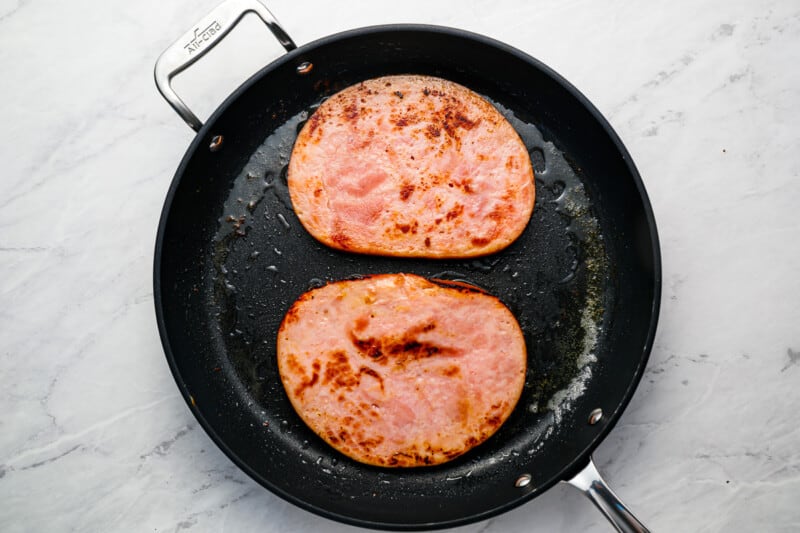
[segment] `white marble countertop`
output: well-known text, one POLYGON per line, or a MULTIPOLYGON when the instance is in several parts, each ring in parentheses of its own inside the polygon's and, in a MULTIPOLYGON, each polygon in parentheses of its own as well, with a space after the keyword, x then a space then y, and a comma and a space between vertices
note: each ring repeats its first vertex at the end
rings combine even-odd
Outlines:
MULTIPOLYGON (((390 22, 422 22, 460 27, 500 39, 539 58, 570 80, 604 113, 630 150, 650 193, 662 240, 664 284, 659 331, 645 378, 617 427, 595 453, 597 462, 616 491, 654 531, 799 531, 800 519, 800 154, 800 4, 791 0, 748 2, 671 0, 654 2, 520 1, 308 2, 273 0, 268 5, 299 44, 347 28, 390 22)), ((0 377, 0 531, 358 531, 302 511, 266 491, 237 469, 206 436, 179 395, 163 355, 153 310, 152 259, 158 218, 171 177, 193 135, 156 92, 151 75, 156 56, 213 5, 216 0, 118 1, 0 0, 0 123, 3 127, 0 180, 0 377)), ((215 54, 177 82, 178 90, 203 116, 257 67, 281 52, 259 24, 247 21, 215 54)), ((530 503, 489 521, 456 529, 465 533, 611 531, 601 515, 576 491, 559 485, 530 503)))

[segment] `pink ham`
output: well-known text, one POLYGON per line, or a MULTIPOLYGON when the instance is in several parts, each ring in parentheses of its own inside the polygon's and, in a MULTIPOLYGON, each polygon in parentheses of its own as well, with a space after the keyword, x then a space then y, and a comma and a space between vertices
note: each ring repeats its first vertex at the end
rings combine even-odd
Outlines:
POLYGON ((343 90, 324 102, 304 125, 295 144, 289 165, 288 183, 293 206, 303 226, 318 240, 337 249, 378 255, 444 258, 459 258, 486 255, 505 248, 521 234, 531 217, 535 195, 533 172, 528 152, 515 130, 493 106, 471 90, 452 82, 431 76, 399 75, 369 80, 343 90))
POLYGON ((513 315, 498 299, 472 288, 432 281, 410 274, 385 274, 362 279, 336 282, 303 294, 288 311, 279 330, 277 347, 280 376, 290 401, 306 424, 333 447, 357 461, 373 465, 404 467, 439 464, 460 455, 489 438, 508 417, 521 395, 526 373, 526 350, 522 332, 513 315))

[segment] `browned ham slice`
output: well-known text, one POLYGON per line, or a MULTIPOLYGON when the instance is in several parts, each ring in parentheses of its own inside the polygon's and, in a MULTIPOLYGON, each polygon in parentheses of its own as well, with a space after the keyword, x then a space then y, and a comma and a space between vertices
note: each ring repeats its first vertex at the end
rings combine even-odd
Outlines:
POLYGON ((341 91, 324 102, 308 120, 295 143, 288 170, 288 183, 293 206, 303 226, 318 240, 334 248, 376 255, 452 258, 480 256, 505 248, 521 234, 531 217, 535 196, 533 172, 528 152, 515 130, 494 106, 469 89, 452 82, 431 76, 397 75, 369 80, 341 91))
POLYGON ((435 282, 410 274, 388 274, 333 283, 303 294, 288 311, 279 330, 277 347, 280 376, 293 407, 310 428, 336 449, 358 461, 374 465, 408 467, 442 463, 460 455, 489 438, 509 416, 521 395, 526 373, 526 350, 522 332, 513 315, 498 299, 470 287, 435 282))

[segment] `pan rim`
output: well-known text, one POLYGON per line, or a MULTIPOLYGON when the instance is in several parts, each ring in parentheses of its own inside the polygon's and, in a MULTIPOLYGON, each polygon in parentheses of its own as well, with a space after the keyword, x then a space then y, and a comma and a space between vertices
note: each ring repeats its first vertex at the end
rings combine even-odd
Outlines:
POLYGON ((655 337, 660 309, 662 275, 660 246, 654 213, 640 175, 628 151, 610 124, 595 106, 572 84, 548 66, 525 52, 490 37, 464 30, 443 26, 423 24, 386 24, 351 29, 329 35, 305 44, 277 58, 252 75, 225 99, 205 122, 188 147, 172 179, 162 209, 155 242, 153 285, 156 317, 159 334, 169 368, 185 402, 206 433, 221 451, 240 469, 260 485, 287 501, 317 515, 343 523, 366 528, 401 531, 418 531, 460 526, 491 518, 528 502, 551 488, 560 481, 568 479, 589 463, 591 455, 612 430, 630 402, 647 365, 655 337), (491 510, 444 521, 408 524, 372 521, 340 514, 316 506, 280 488, 258 473, 232 450, 198 409, 180 373, 168 334, 162 296, 161 267, 166 228, 173 201, 190 160, 208 136, 219 118, 253 85, 282 65, 295 60, 312 50, 340 40, 374 34, 399 32, 427 33, 476 41, 522 60, 540 70, 558 84, 582 105, 604 131, 622 158, 633 180, 641 201, 650 239, 653 268, 653 295, 650 321, 638 365, 628 386, 614 412, 607 415, 604 426, 584 449, 553 478, 543 483, 536 489, 491 510))

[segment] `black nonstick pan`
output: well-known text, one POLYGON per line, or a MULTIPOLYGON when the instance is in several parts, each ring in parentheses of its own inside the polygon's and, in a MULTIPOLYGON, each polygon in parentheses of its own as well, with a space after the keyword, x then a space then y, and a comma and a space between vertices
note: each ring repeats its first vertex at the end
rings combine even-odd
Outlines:
POLYGON ((660 296, 660 256, 655 222, 642 182, 623 144, 600 114, 577 90, 549 68, 524 53, 485 37, 441 26, 399 25, 363 28, 330 36, 297 48, 258 1, 227 0, 160 57, 155 70, 159 90, 198 133, 177 170, 164 205, 155 248, 154 283, 157 320, 167 359, 180 389, 203 428, 232 461, 263 486, 303 508, 335 520, 372 528, 415 530, 459 525, 487 518, 520 505, 563 480, 580 488, 622 531, 646 531, 606 487, 591 462, 591 454, 614 425, 630 399, 646 365, 655 332, 660 296), (279 380, 275 355, 276 331, 285 312, 301 293, 330 281, 385 272, 410 272, 433 278, 467 281, 499 297, 516 315, 524 331, 530 366, 522 399, 506 423, 485 443, 443 466, 408 469, 384 469, 356 463, 332 449, 307 428, 293 410, 279 380), (342 253, 319 244, 303 229, 293 211, 286 185, 286 168, 297 131, 324 97, 364 79, 398 73, 430 74, 458 82, 486 97, 509 119, 529 149, 536 176, 537 196, 533 217, 520 239, 499 254, 471 260, 409 260, 342 253), (173 93, 168 80, 206 52, 247 12, 254 12, 265 21, 289 52, 244 82, 203 125, 173 93))

